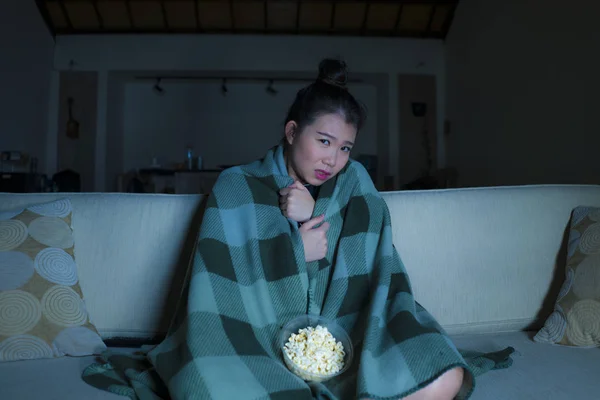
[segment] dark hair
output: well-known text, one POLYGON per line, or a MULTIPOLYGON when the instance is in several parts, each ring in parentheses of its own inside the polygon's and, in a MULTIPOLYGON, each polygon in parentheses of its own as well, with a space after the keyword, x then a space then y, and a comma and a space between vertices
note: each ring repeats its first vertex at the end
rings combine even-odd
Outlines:
POLYGON ((285 122, 294 121, 298 124, 298 134, 308 125, 312 123, 320 116, 328 114, 337 114, 344 117, 346 122, 353 125, 358 131, 362 128, 366 119, 366 108, 357 101, 347 89, 347 67, 344 61, 332 59, 323 59, 319 65, 319 75, 315 82, 298 91, 294 101, 289 109, 285 122))

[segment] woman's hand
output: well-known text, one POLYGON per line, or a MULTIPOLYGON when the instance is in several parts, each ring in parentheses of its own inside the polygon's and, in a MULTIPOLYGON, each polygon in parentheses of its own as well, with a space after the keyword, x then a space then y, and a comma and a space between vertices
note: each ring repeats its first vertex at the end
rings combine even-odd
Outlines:
POLYGON ((312 196, 306 187, 297 181, 290 186, 280 190, 280 208, 285 216, 297 222, 303 223, 307 221, 311 218, 315 206, 315 202, 312 196))
POLYGON ((324 222, 320 227, 316 228, 314 227, 324 220, 324 215, 316 217, 303 224, 299 229, 303 242, 306 262, 310 262, 320 260, 326 256, 328 247, 327 242, 326 234, 330 226, 328 222, 324 222))

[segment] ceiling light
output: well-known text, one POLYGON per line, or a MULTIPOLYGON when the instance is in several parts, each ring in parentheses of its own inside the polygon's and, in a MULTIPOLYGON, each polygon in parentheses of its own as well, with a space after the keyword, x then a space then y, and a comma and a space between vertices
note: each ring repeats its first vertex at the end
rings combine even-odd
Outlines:
POLYGON ((272 95, 276 95, 278 92, 273 86, 273 80, 269 80, 269 83, 266 89, 266 92, 272 95))

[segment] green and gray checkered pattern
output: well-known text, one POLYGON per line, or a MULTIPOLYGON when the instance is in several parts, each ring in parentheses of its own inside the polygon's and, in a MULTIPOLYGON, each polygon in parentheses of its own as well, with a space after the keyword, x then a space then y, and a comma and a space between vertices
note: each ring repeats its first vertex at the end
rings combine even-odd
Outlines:
MULTIPOLYGON (((469 366, 430 314, 415 301, 406 271, 393 244, 388 208, 361 164, 350 161, 339 175, 322 186, 315 205, 314 216, 325 214, 329 224, 327 257, 321 261, 306 263, 298 223, 283 217, 279 207, 278 190, 293 183, 285 168, 282 146, 276 146, 260 161, 223 171, 209 198, 182 300, 167 338, 148 354, 148 359, 173 399, 342 399, 351 398, 396 399, 422 388, 444 372, 456 366, 465 367, 467 377, 462 397, 469 398, 474 382, 469 366), (350 369, 340 377, 323 384, 308 384, 288 371, 282 360, 277 344, 279 329, 291 319, 305 313, 318 314, 334 319, 349 332, 355 346, 356 357, 350 369)), ((92 385, 98 372, 97 365, 83 378, 92 385)), ((145 391, 136 390, 146 400, 145 391)))

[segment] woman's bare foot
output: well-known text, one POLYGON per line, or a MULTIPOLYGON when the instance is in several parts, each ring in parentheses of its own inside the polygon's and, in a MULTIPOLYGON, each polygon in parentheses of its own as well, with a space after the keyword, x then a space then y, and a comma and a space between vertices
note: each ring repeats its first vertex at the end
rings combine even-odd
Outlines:
POLYGON ((463 368, 454 368, 441 375, 440 377, 424 388, 404 398, 404 400, 450 400, 454 399, 460 390, 463 382, 464 372, 463 368))
POLYGON ((462 386, 464 376, 464 372, 463 368, 458 367, 444 373, 440 377, 424 388, 410 395, 398 400, 453 400, 459 392, 462 386))

